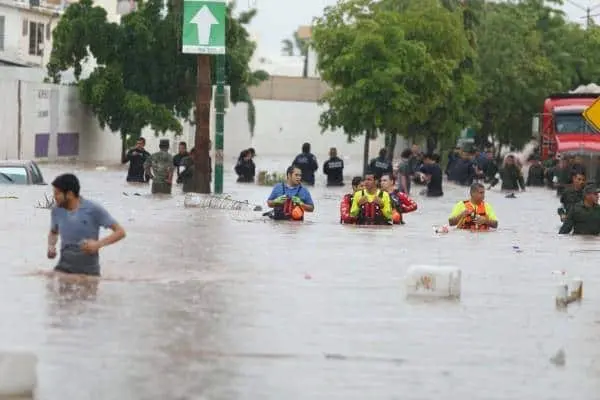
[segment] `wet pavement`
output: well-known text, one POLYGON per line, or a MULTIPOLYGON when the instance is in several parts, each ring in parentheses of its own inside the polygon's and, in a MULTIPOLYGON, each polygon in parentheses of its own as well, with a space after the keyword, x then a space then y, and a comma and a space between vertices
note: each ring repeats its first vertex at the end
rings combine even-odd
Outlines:
MULTIPOLYGON (((94 297, 62 295, 42 277, 24 275, 53 267, 45 257, 49 212, 33 206, 51 187, 1 187, 2 195, 16 195, 19 200, 0 200, 4 221, 0 234, 0 278, 3 283, 0 293, 0 350, 21 349, 33 351, 40 357, 38 398, 43 400, 86 399, 112 400, 281 399, 483 399, 597 399, 600 392, 600 315, 597 298, 600 291, 599 250, 597 238, 558 237, 557 200, 548 190, 532 190, 509 200, 497 191, 487 195, 497 212, 501 228, 495 233, 455 232, 435 237, 431 226, 445 223, 453 203, 466 197, 466 189, 447 186, 443 200, 418 197, 419 211, 406 216, 407 225, 388 229, 370 229, 339 225, 338 209, 343 189, 328 189, 320 185, 311 190, 318 209, 304 224, 271 223, 250 212, 220 211, 184 208, 182 194, 160 199, 147 195, 148 188, 125 185, 123 171, 77 170, 83 185, 83 195, 103 203, 125 227, 129 236, 122 242, 101 252, 104 277, 94 297), (403 287, 405 269, 414 264, 449 265, 463 268, 462 301, 458 302, 406 300, 403 287), (553 271, 562 268, 584 279, 584 301, 562 313, 555 309, 553 271), (549 361, 560 349, 564 349, 567 364, 560 368, 549 361)), ((237 183, 227 174, 225 188, 233 197, 263 204, 270 188, 237 183)), ((41 166, 47 181, 69 168, 41 166)))

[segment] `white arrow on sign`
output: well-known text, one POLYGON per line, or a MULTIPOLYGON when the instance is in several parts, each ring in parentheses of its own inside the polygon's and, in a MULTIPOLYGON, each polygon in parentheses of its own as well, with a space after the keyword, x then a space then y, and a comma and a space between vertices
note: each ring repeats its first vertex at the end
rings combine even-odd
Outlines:
POLYGON ((205 4, 196 14, 191 20, 190 23, 197 25, 198 45, 208 45, 210 41, 210 36, 211 30, 213 25, 219 24, 219 22, 212 13, 208 7, 205 4))

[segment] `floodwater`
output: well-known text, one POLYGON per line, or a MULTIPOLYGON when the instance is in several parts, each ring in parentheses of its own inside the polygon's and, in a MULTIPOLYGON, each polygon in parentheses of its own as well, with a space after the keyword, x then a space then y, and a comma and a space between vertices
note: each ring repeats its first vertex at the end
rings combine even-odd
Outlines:
MULTIPOLYGON (((42 277, 26 275, 53 266, 45 257, 49 212, 33 206, 51 187, 2 187, 3 195, 15 195, 20 198, 0 200, 4 221, 1 230, 0 350, 23 349, 39 355, 39 399, 160 400, 400 399, 484 399, 598 399, 600 388, 600 280, 598 240, 558 235, 557 200, 549 190, 532 190, 509 200, 494 190, 487 195, 499 217, 501 229, 494 233, 455 232, 435 237, 431 226, 445 223, 453 203, 466 197, 466 189, 448 186, 441 201, 416 196, 420 209, 406 217, 407 225, 384 230, 341 226, 338 222, 338 203, 344 189, 313 188, 318 210, 303 224, 267 223, 251 213, 183 208, 183 195, 157 199, 147 195, 148 188, 125 185, 123 171, 76 170, 83 184, 83 195, 104 204, 125 227, 129 236, 122 242, 101 251, 104 279, 93 298, 61 294, 42 277), (460 266, 464 271, 461 302, 406 301, 402 279, 407 268, 415 264, 460 266), (584 279, 584 302, 570 306, 566 312, 555 310, 553 271, 561 268, 584 279), (559 367, 549 361, 560 349, 564 349, 567 364, 559 367)), ((235 184, 232 175, 226 175, 226 191, 236 198, 262 204, 270 188, 235 184)), ((42 167, 48 181, 68 167, 42 167)))

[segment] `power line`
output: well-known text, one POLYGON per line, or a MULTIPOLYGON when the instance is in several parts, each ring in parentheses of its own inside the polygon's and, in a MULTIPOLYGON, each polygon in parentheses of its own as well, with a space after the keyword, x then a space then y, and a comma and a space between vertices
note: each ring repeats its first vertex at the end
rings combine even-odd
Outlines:
POLYGON ((572 0, 565 0, 566 2, 567 3, 578 8, 586 13, 585 17, 580 17, 586 19, 586 23, 585 25, 587 30, 589 27, 590 23, 594 23, 593 22, 592 18, 596 16, 600 15, 600 14, 592 14, 594 15, 590 14, 597 9, 600 8, 600 4, 596 4, 592 6, 588 5, 587 7, 580 4, 572 0))

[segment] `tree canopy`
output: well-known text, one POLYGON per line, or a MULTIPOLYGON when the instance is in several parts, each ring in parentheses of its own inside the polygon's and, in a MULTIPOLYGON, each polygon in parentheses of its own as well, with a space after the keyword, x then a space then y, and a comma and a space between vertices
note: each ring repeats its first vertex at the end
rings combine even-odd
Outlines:
POLYGON ((517 2, 492 2, 481 0, 341 0, 335 6, 326 8, 323 16, 315 20, 312 43, 319 56, 318 67, 322 77, 332 88, 321 100, 328 107, 319 120, 323 129, 343 129, 351 140, 360 135, 373 131, 415 139, 427 139, 432 149, 440 140, 448 144, 455 140, 463 128, 472 127, 477 131, 481 142, 491 138, 499 143, 520 146, 531 139, 531 121, 533 116, 541 111, 544 98, 557 91, 567 91, 600 79, 600 29, 592 24, 587 28, 568 21, 560 10, 560 0, 524 0, 517 2))
MULTIPOLYGON (((163 0, 137 1, 138 9, 122 17, 120 24, 108 22, 106 12, 102 7, 94 6, 92 0, 82 0, 69 6, 53 32, 53 47, 50 60, 47 67, 49 78, 56 83, 60 82, 62 72, 73 69, 79 88, 82 102, 90 107, 103 127, 108 126, 113 132, 120 131, 123 138, 137 139, 144 127, 151 126, 157 133, 169 131, 181 133, 182 128, 178 118, 191 119, 196 89, 196 56, 181 54, 181 42, 182 0, 169 0, 165 14, 163 0), (82 78, 83 63, 94 57, 97 65, 89 77, 82 78)), ((248 122, 253 133, 255 122, 254 109, 248 88, 268 78, 264 71, 250 71, 249 63, 257 45, 250 40, 246 27, 256 13, 255 9, 233 17, 234 4, 230 4, 227 13, 227 32, 226 79, 230 89, 231 103, 248 102, 248 122)))

